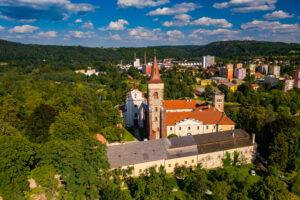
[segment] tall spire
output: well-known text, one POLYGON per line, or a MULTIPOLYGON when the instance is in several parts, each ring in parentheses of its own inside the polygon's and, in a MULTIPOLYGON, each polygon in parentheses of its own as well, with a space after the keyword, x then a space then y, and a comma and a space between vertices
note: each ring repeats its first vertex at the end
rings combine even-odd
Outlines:
POLYGON ((151 69, 151 73, 150 80, 149 79, 148 83, 163 83, 163 82, 160 77, 159 68, 157 64, 157 61, 156 56, 155 54, 153 64, 151 69))

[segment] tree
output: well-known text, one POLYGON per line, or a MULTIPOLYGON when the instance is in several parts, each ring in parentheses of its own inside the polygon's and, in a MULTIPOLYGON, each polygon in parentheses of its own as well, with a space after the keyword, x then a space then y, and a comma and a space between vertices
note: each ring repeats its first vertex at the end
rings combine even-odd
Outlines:
POLYGON ((40 161, 39 162, 40 165, 53 165, 61 176, 62 179, 66 186, 66 190, 71 193, 73 198, 80 199, 84 197, 97 198, 99 193, 100 181, 100 170, 106 170, 110 167, 107 160, 106 147, 101 143, 93 138, 84 138, 80 140, 70 140, 66 141, 62 140, 52 140, 46 143, 39 149, 37 153, 37 157, 40 161))
POLYGON ((40 105, 35 108, 33 112, 26 120, 26 129, 25 134, 29 139, 32 142, 40 143, 45 142, 48 140, 49 134, 49 129, 51 124, 55 121, 55 117, 57 114, 57 112, 53 107, 43 103, 40 104, 40 105))
POLYGON ((232 162, 230 155, 230 153, 228 152, 226 152, 226 158, 222 158, 223 166, 225 168, 231 166, 231 162, 232 162))
POLYGON ((1 136, 0 139, 0 195, 5 199, 17 199, 23 196, 23 192, 29 190, 28 178, 27 178, 30 172, 30 168, 34 166, 35 160, 35 155, 34 146, 28 141, 24 138, 19 136, 1 136))
POLYGON ((122 128, 120 128, 116 126, 110 126, 112 127, 107 127, 101 130, 102 135, 108 140, 109 143, 114 142, 118 141, 118 142, 122 141, 125 135, 125 130, 122 128))
POLYGON ((286 133, 280 132, 282 133, 277 134, 273 142, 274 143, 270 145, 269 150, 269 157, 268 157, 271 164, 276 165, 282 170, 285 170, 288 162, 289 150, 289 145, 287 141, 286 133))
POLYGON ((56 172, 56 171, 53 165, 45 165, 38 167, 31 171, 31 175, 38 185, 40 185, 44 187, 46 191, 46 195, 47 199, 51 199, 56 196, 56 193, 58 189, 58 185, 59 181, 55 178, 56 172))
POLYGON ((88 135, 88 128, 84 122, 81 116, 79 116, 73 113, 65 112, 60 112, 58 116, 56 117, 55 121, 50 127, 49 134, 50 132, 51 137, 58 139, 65 140, 74 140, 87 137, 88 135))
POLYGON ((300 195, 300 172, 299 170, 297 174, 292 181, 291 191, 298 195, 299 197, 300 195))

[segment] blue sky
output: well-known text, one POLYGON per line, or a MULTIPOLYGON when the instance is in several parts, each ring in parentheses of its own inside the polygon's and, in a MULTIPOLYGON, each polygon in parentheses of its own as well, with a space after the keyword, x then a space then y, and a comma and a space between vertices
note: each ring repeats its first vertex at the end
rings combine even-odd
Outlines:
POLYGON ((203 45, 214 41, 233 40, 257 40, 291 42, 300 43, 300 0, 188 0, 184 1, 176 0, 52 0, 0 0, 0 39, 27 43, 88 46, 97 47, 134 47, 160 45, 203 45))

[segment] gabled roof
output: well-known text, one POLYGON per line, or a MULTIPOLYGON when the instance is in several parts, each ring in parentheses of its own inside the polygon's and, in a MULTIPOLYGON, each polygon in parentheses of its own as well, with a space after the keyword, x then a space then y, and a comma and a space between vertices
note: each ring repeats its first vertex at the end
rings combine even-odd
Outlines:
POLYGON ((165 100, 164 103, 164 108, 167 110, 185 109, 192 109, 196 108, 197 105, 199 105, 197 101, 193 100, 189 101, 191 100, 165 100))
POLYGON ((201 121, 205 124, 212 124, 229 125, 233 125, 235 124, 231 119, 226 116, 226 114, 221 112, 216 109, 211 105, 207 105, 205 106, 201 106, 196 108, 195 111, 187 112, 167 112, 167 126, 173 126, 178 122, 182 121, 188 118, 198 120, 196 121, 201 121))

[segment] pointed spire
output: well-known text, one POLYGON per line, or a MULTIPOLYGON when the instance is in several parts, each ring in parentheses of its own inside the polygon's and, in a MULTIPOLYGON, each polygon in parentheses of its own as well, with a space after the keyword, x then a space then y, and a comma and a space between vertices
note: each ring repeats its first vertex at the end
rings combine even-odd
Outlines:
POLYGON ((160 77, 159 68, 157 63, 156 54, 154 57, 153 65, 151 69, 151 76, 149 81, 147 82, 150 83, 163 83, 163 82, 160 77))

